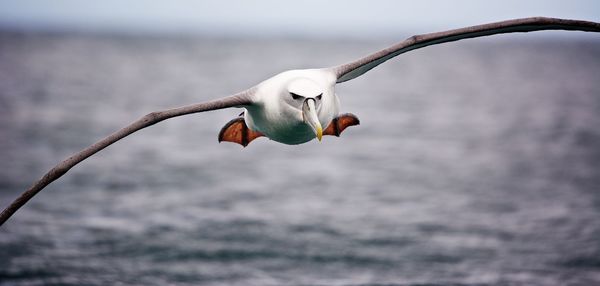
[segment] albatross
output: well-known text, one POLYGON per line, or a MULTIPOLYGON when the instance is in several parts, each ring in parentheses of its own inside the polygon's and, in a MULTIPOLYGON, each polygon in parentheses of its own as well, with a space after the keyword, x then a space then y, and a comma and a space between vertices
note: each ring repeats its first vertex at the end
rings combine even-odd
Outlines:
POLYGON ((392 46, 345 64, 332 67, 285 71, 239 93, 211 101, 150 113, 127 126, 60 162, 11 203, 0 215, 0 226, 29 200, 46 186, 63 175, 75 165, 115 142, 139 130, 170 118, 190 114, 228 108, 243 108, 241 115, 227 123, 219 133, 217 140, 238 143, 245 147, 256 138, 263 137, 285 144, 300 144, 316 139, 320 141, 323 135, 339 136, 348 127, 360 124, 358 118, 352 114, 340 114, 340 100, 335 92, 335 85, 357 78, 382 63, 406 52, 432 45, 472 38, 509 33, 548 30, 573 30, 591 32, 600 32, 600 23, 578 20, 537 17, 532 17, 498 22, 427 34, 413 36, 392 46))

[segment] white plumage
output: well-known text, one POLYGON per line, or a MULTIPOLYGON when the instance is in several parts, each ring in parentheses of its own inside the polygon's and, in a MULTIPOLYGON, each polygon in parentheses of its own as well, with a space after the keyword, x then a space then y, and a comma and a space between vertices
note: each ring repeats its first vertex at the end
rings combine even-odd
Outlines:
POLYGON ((306 70, 294 70, 283 72, 268 79, 257 85, 251 98, 253 105, 247 106, 244 118, 248 128, 262 133, 269 138, 275 141, 287 144, 299 144, 307 142, 317 137, 316 131, 311 127, 309 118, 312 114, 303 112, 303 106, 306 100, 314 99, 316 116, 321 127, 326 127, 339 112, 339 100, 335 92, 335 86, 336 78, 334 73, 326 69, 310 69, 306 70))

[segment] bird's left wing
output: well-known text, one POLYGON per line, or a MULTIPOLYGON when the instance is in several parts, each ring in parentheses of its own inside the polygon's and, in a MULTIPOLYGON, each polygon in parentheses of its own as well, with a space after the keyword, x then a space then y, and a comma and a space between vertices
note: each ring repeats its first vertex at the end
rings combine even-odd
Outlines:
POLYGON ((575 30, 593 32, 600 32, 600 23, 586 21, 551 18, 539 17, 532 17, 492 23, 433 33, 413 36, 397 44, 352 62, 331 68, 337 77, 337 83, 344 82, 355 78, 363 74, 382 63, 396 56, 409 51, 432 45, 464 39, 487 36, 497 34, 519 32, 526 32, 544 30, 575 30))
POLYGON ((202 103, 194 104, 181 107, 154 112, 148 114, 90 146, 76 153, 59 163, 49 171, 16 199, 5 209, 0 214, 0 227, 15 212, 35 195, 49 184, 63 175, 74 166, 87 158, 125 137, 135 132, 170 118, 189 114, 234 107, 243 107, 253 104, 254 87, 245 91, 226 97, 202 103))

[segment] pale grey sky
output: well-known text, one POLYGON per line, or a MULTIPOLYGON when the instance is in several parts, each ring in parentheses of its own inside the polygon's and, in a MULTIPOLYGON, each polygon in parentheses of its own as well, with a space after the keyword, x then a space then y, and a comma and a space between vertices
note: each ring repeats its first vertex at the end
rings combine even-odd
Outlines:
POLYGON ((494 1, 461 0, 453 1, 402 1, 380 0, 361 1, 323 0, 293 1, 261 0, 251 1, 235 0, 213 1, 187 0, 0 0, 0 26, 22 28, 149 32, 191 32, 225 34, 279 34, 360 36, 381 35, 391 32, 404 32, 419 33, 521 17, 536 16, 545 16, 600 21, 600 1, 584 0, 560 1, 556 0, 542 1, 522 1, 516 0, 494 1))

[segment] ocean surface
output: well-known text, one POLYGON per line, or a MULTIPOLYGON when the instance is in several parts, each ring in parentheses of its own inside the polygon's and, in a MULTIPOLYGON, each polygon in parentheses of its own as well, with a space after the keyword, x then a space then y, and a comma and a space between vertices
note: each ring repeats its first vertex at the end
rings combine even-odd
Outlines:
MULTIPOLYGON (((343 111, 358 115, 362 125, 347 129, 340 138, 329 137, 294 147, 259 138, 246 147, 216 141, 221 127, 242 110, 232 109, 175 118, 145 129, 92 156, 36 196, 0 228, 0 285, 591 285, 600 283, 600 39, 595 35, 564 36, 565 32, 544 32, 542 36, 512 35, 445 44, 407 53, 352 81, 337 86, 343 111)), ((122 36, 24 32, 0 32, 0 204, 2 208, 59 161, 151 111, 195 103, 238 92, 286 69, 335 66, 385 47, 405 37, 382 39, 209 38, 198 36, 122 36)))

